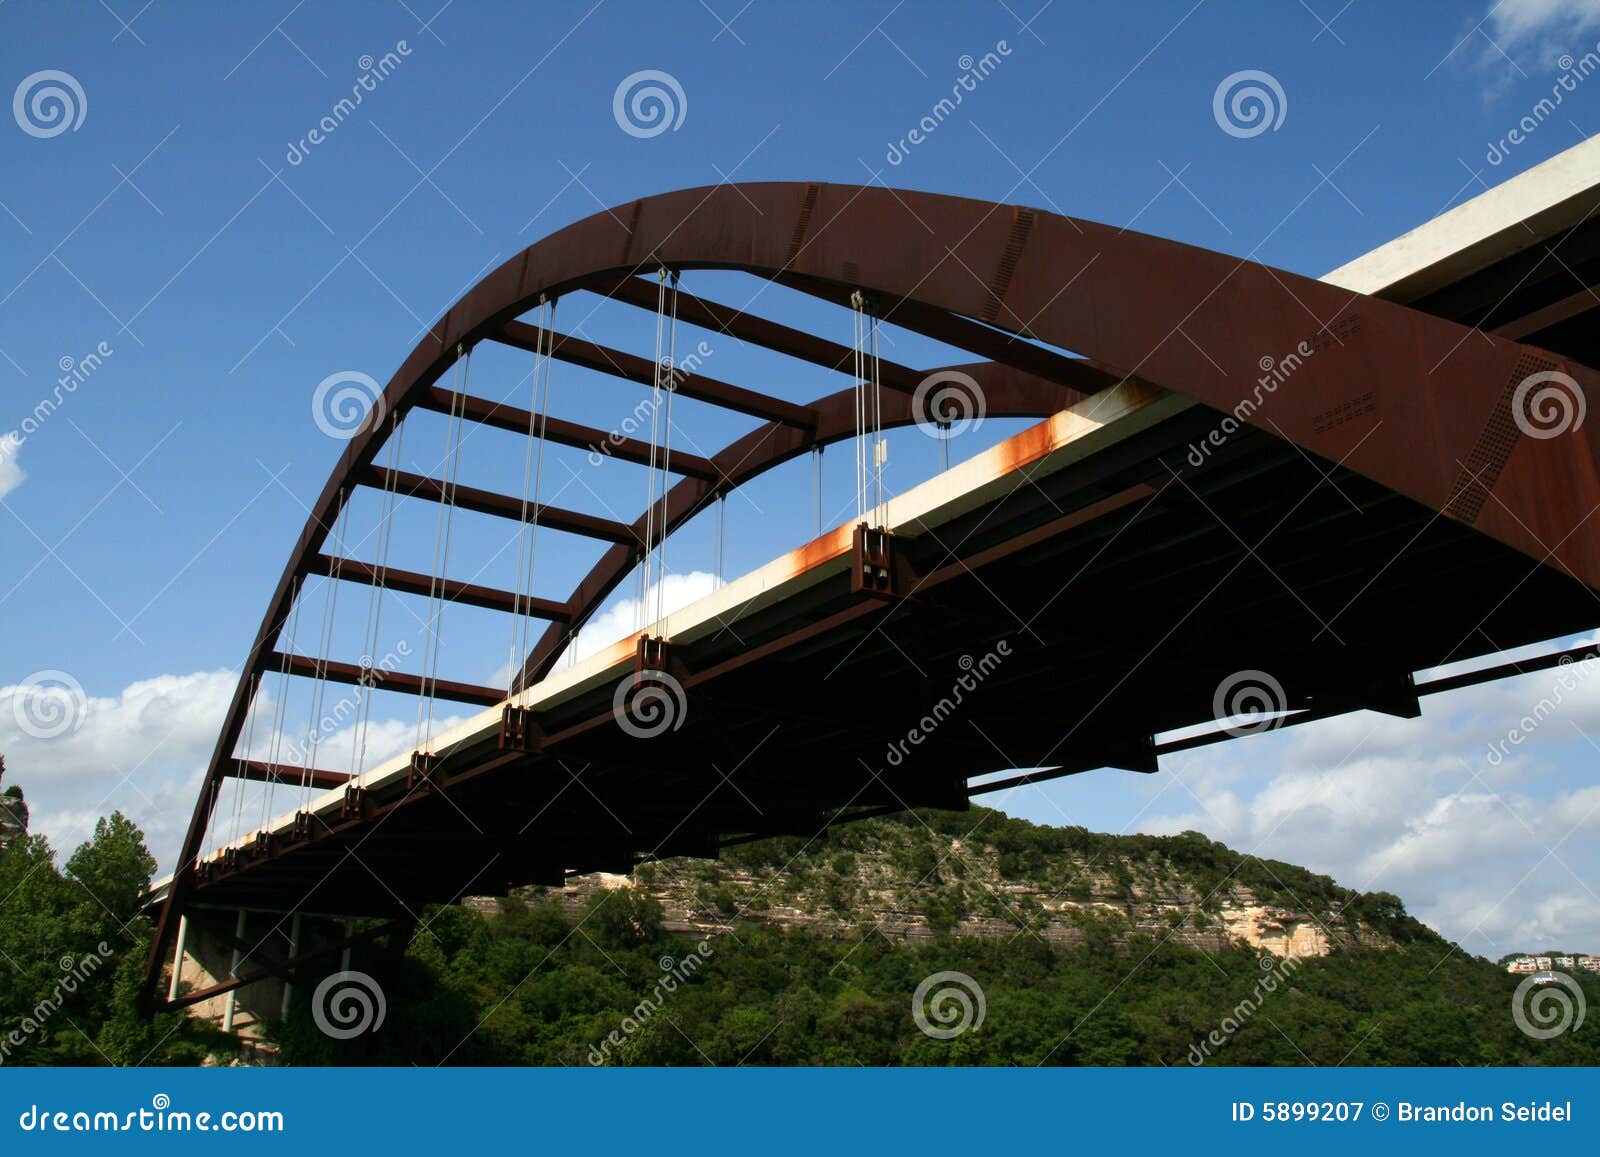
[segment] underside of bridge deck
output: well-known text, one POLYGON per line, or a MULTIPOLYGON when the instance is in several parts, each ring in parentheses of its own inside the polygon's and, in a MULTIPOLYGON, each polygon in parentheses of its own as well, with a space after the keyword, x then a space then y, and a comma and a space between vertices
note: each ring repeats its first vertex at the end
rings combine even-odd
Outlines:
POLYGON ((643 740, 616 725, 610 682, 539 714, 537 751, 505 752, 493 741, 443 757, 427 781, 398 779, 305 841, 279 840, 269 853, 207 876, 206 903, 373 915, 529 883, 559 883, 566 872, 629 870, 640 857, 714 853, 721 840, 745 834, 816 834, 831 818, 882 807, 965 807, 968 778, 1009 768, 1156 770, 1154 735, 1215 719, 1218 688, 1230 675, 1255 666, 1271 673, 1289 710, 1419 712, 1411 672, 1587 629, 1600 623, 1600 604, 1585 585, 1392 492, 1258 431, 1241 432, 1196 472, 1181 461, 1222 416, 1196 406, 1072 467, 1029 481, 935 529, 895 537, 905 565, 899 598, 855 592, 845 571, 669 653, 684 694, 680 727, 643 740))

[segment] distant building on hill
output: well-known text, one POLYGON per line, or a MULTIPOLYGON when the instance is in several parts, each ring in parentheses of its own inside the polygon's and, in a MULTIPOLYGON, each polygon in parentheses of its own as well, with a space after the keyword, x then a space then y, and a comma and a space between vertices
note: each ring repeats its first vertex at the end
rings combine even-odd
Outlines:
POLYGON ((1537 971, 1538 966, 1533 959, 1526 957, 1518 957, 1510 961, 1507 965, 1507 971, 1516 974, 1533 973, 1537 971))

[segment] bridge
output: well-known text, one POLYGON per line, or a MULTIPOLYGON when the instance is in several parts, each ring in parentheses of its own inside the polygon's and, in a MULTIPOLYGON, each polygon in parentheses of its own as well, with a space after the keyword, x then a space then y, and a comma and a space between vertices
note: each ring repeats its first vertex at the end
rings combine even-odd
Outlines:
POLYGON ((1593 188, 1551 162, 1320 281, 1169 240, 1032 209, 879 187, 764 182, 668 192, 600 212, 532 245, 470 289, 411 351, 344 448, 270 598, 221 731, 173 875, 159 884, 145 1007, 196 1005, 272 976, 285 983, 367 935, 297 943, 240 971, 240 957, 261 944, 217 914, 414 920, 418 907, 673 855, 713 856, 728 843, 778 834, 812 836, 856 817, 915 807, 961 808, 977 793, 1106 767, 1147 775, 1171 751, 1362 709, 1412 718, 1428 694, 1590 655, 1592 648, 1511 664, 1494 656, 1600 624, 1600 456, 1582 407, 1600 383, 1591 313, 1600 247, 1593 188), (838 526, 810 526, 793 549, 682 608, 656 604, 670 536, 752 479, 838 442, 854 448, 855 515, 838 526), (435 645, 410 670, 322 647, 294 646, 309 583, 425 599, 430 632, 447 603, 501 613, 522 660, 502 688, 439 678, 435 645), (349 771, 260 757, 291 729, 267 694, 294 681, 393 692, 418 701, 419 741, 408 751, 349 771), (644 511, 631 523, 542 502, 543 446, 571 446, 634 465, 649 482, 644 511), (980 404, 990 417, 1036 420, 1010 437, 895 494, 884 485, 883 431, 958 424, 980 404), (708 375, 685 351, 698 330, 838 374, 840 389, 806 401, 708 375), (648 405, 650 436, 590 428, 547 411, 549 378, 571 364, 632 382, 648 405), (457 509, 503 520, 519 544, 516 588, 494 589, 449 573, 449 526, 457 509), (770 282, 839 316, 828 333, 692 293, 683 283, 714 269, 770 282), (524 491, 497 493, 459 483, 460 429, 476 423, 525 438, 524 491), (655 326, 655 349, 610 349, 554 324, 555 304, 584 296, 631 308, 655 326), (640 630, 582 659, 557 661, 615 591, 640 578, 647 605, 640 630), (233 962, 188 992, 161 978, 190 918, 208 914, 233 962), (525 408, 471 394, 470 360, 487 344, 525 352, 534 388, 525 408), (749 431, 710 455, 674 443, 674 397, 745 415, 749 431), (564 601, 533 596, 537 558, 578 538, 604 543, 598 562, 564 601), (433 571, 389 564, 397 509, 419 503, 438 508, 433 571), (444 418, 452 441, 434 475, 397 468, 406 421, 423 412, 444 418), (883 356, 885 326, 924 336, 971 359, 918 369, 883 356), (344 557, 343 521, 356 491, 372 491, 382 512, 373 557, 344 557), (291 810, 243 825, 218 803, 247 783, 283 784, 291 810), (477 713, 435 732, 434 706, 477 713), (1546 268, 1546 240, 1577 256, 1546 268), (1470 669, 1440 678, 1417 673, 1471 660, 1470 669))

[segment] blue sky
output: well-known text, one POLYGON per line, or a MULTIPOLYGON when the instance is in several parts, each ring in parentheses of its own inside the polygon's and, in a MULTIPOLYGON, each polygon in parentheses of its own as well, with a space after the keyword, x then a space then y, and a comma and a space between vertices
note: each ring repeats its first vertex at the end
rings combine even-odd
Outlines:
MULTIPOLYGON (((1316 276, 1578 142, 1596 127, 1600 90, 1579 89, 1523 143, 1491 162, 1491 148, 1600 36, 1600 5, 1553 0, 1482 3, 1149 3, 785 4, 778 0, 520 5, 416 0, 290 6, 12 0, 0 8, 0 79, 11 92, 45 69, 70 74, 82 123, 51 136, 0 116, 0 431, 15 427, 55 390, 64 360, 110 351, 0 468, 0 695, 55 670, 82 685, 87 707, 68 735, 37 741, 0 711, 0 746, 51 838, 66 847, 112 805, 136 816, 168 859, 236 671, 306 511, 342 448, 313 422, 311 395, 330 374, 359 371, 385 382, 424 329, 480 275, 559 226, 643 194, 731 179, 871 182, 1023 203, 1171 237, 1316 276), (1219 81, 1245 68, 1269 72, 1283 90, 1282 123, 1251 138, 1222 132, 1212 110, 1219 81), (642 69, 668 72, 682 89, 682 124, 648 139, 624 133, 612 112, 618 83, 642 69), (922 143, 896 149, 976 57, 1002 60, 922 143), (385 52, 399 61, 321 144, 298 145, 385 52)), ((1552 688, 1536 676, 1430 704, 1427 719, 1403 725, 1362 716, 1180 757, 1153 780, 1106 771, 1006 798, 1015 813, 1109 830, 1198 828, 1242 848, 1308 864, 1353 885, 1395 891, 1444 932, 1487 954, 1556 941, 1600 952, 1590 734, 1600 735, 1600 696, 1583 684, 1514 759, 1489 768, 1484 747, 1552 688)), ((727 571, 740 574, 809 536, 809 501, 791 473, 730 501, 727 571)), ((448 620, 442 674, 485 683, 505 665, 507 642, 487 620, 467 611, 448 620)), ((612 466, 577 484, 578 457, 550 466, 579 509, 638 508, 643 478, 612 466)), ((563 367, 552 386, 571 417, 609 429, 638 398, 563 367)), ((516 489, 522 462, 514 437, 475 433, 463 480, 516 489)), ((525 359, 493 351, 473 360, 472 392, 526 400, 525 359)), ((460 562, 507 586, 512 565, 492 527, 461 530, 460 562)), ((578 317, 589 337, 649 353, 649 319, 616 311, 578 317)), ((544 549, 539 592, 561 597, 594 555, 568 543, 544 549)), ((683 592, 710 566, 708 527, 694 525, 668 555, 683 592)), ((934 469, 933 447, 912 433, 895 445, 890 485, 903 489, 934 469)), ((744 427, 688 406, 685 434, 708 452, 744 427)), ((962 359, 927 342, 891 333, 893 356, 916 366, 962 359)), ((771 289, 757 312, 846 325, 771 289)), ((417 509, 400 536, 424 570, 433 512, 417 509)), ((799 400, 830 387, 818 370, 760 385, 799 400)), ((424 470, 444 431, 424 419, 408 451, 424 470)), ((963 456, 1016 428, 995 420, 956 449, 963 456)), ((711 372, 735 382, 751 362, 729 348, 711 372)), ((719 297, 715 275, 690 287, 719 297)))

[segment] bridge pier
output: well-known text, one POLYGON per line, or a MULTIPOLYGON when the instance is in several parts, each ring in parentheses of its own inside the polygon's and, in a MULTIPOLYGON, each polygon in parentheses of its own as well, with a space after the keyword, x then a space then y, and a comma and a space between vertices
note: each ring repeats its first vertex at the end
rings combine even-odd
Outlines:
POLYGON ((180 919, 167 990, 168 1002, 183 1002, 187 997, 189 1014, 216 1022, 223 1030, 247 1039, 258 1038, 266 1023, 287 1017, 295 992, 295 980, 304 985, 317 975, 316 968, 331 971, 329 958, 338 953, 340 969, 350 969, 350 921, 346 918, 253 909, 196 908, 180 919), (260 974, 257 978, 222 992, 202 995, 235 979, 260 974), (322 960, 301 962, 291 970, 286 964, 322 952, 322 960))

